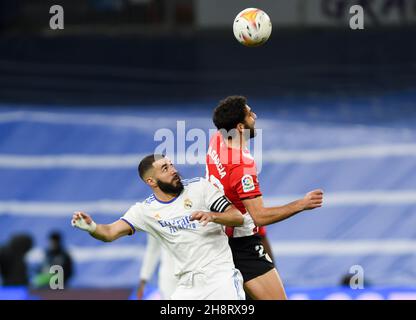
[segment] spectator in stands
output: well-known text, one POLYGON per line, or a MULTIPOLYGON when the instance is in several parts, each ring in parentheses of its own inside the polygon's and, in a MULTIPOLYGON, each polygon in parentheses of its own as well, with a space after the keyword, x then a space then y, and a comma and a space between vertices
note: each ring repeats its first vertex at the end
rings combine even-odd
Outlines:
POLYGON ((73 273, 73 264, 72 259, 70 255, 64 247, 61 234, 56 231, 52 231, 49 236, 49 244, 47 249, 45 253, 45 258, 42 265, 41 272, 36 278, 35 283, 37 287, 41 287, 49 285, 49 281, 51 277, 55 273, 50 273, 51 266, 57 265, 63 267, 64 277, 64 284, 66 288, 68 282, 71 277, 73 273))
POLYGON ((31 236, 24 234, 18 234, 13 236, 7 244, 0 248, 0 272, 2 280, 3 286, 28 286, 29 282, 27 262, 25 260, 25 256, 32 247, 33 243, 31 236))

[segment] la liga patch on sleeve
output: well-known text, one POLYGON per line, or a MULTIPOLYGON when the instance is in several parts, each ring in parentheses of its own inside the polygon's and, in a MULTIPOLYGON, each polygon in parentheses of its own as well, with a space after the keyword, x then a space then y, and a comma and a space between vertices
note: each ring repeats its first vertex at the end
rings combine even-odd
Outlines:
POLYGON ((253 177, 250 175, 244 175, 241 180, 243 189, 243 192, 248 192, 254 190, 255 188, 253 177))

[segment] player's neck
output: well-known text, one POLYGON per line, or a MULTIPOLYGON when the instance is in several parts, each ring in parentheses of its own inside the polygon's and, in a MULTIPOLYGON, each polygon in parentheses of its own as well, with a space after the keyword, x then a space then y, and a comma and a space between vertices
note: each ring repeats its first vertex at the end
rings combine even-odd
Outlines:
POLYGON ((242 149, 246 148, 247 142, 244 138, 243 134, 240 138, 232 138, 226 139, 226 143, 229 148, 238 149, 242 149))
POLYGON ((161 201, 164 202, 168 202, 178 197, 178 194, 169 194, 162 191, 158 189, 154 189, 153 191, 156 198, 161 201))

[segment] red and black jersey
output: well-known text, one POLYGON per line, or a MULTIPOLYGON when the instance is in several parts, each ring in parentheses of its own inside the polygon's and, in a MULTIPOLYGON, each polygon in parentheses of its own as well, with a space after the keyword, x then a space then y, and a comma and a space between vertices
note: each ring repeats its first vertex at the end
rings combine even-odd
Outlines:
POLYGON ((234 237, 240 237, 252 235, 257 233, 258 229, 255 225, 251 217, 244 206, 242 200, 255 197, 262 195, 260 189, 257 174, 257 170, 254 158, 247 149, 236 149, 227 146, 220 132, 218 132, 211 138, 206 159, 207 179, 219 188, 223 190, 226 196, 244 215, 244 224, 240 227, 226 227, 227 236, 234 237))

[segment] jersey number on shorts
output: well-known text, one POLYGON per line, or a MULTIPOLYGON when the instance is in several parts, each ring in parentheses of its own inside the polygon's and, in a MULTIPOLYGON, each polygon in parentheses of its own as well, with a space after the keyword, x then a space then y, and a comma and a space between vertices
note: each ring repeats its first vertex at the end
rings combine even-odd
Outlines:
POLYGON ((267 260, 272 263, 272 260, 267 252, 264 252, 264 248, 263 245, 257 245, 256 244, 255 249, 258 253, 259 254, 259 258, 261 258, 265 257, 266 259, 267 260))
POLYGON ((259 258, 261 258, 265 256, 266 254, 265 252, 264 254, 264 249, 263 245, 257 245, 256 244, 255 249, 258 253, 259 254, 259 258))

